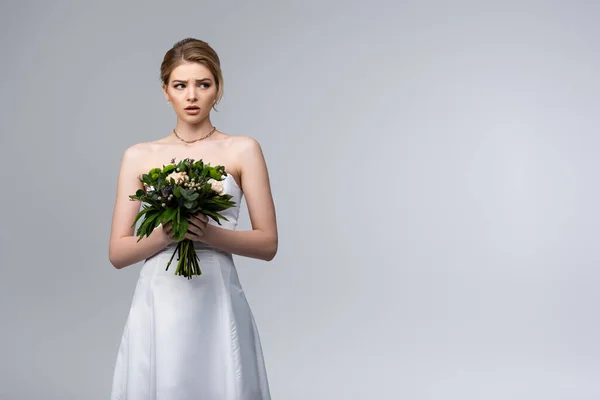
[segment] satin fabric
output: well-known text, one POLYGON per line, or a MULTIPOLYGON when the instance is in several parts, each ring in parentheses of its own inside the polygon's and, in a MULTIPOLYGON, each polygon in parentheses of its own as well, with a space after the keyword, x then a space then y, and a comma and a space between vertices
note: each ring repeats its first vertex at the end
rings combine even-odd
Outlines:
MULTIPOLYGON (((177 254, 166 272, 165 267, 177 245, 171 245, 145 261, 141 269, 118 351, 110 400, 270 400, 267 376, 257 326, 239 280, 232 255, 195 241, 196 252, 199 256, 202 275, 190 279, 174 275, 177 261, 177 254)), ((224 181, 224 188, 238 204, 222 213, 230 222, 222 221, 222 228, 236 229, 243 192, 229 174, 224 181)))

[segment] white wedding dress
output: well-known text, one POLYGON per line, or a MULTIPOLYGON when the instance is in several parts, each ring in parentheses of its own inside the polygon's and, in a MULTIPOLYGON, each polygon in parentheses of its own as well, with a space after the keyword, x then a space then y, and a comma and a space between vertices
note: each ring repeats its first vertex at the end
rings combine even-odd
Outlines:
MULTIPOLYGON (((177 245, 171 245, 143 263, 118 351, 112 385, 111 400, 271 400, 258 331, 250 308, 239 281, 232 255, 210 247, 199 242, 194 242, 202 274, 191 279, 174 275, 177 264, 177 254, 166 272, 166 265, 177 245)), ((221 213, 230 220, 222 222, 221 228, 236 229, 243 193, 230 174, 224 180, 225 191, 232 195, 237 205, 221 213)))

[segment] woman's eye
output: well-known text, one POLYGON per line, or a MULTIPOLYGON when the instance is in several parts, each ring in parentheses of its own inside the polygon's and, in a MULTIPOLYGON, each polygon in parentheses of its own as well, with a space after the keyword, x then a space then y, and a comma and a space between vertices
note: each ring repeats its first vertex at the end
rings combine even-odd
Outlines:
POLYGON ((181 84, 177 84, 173 86, 176 88, 179 88, 183 86, 184 86, 184 85, 180 83, 181 84))

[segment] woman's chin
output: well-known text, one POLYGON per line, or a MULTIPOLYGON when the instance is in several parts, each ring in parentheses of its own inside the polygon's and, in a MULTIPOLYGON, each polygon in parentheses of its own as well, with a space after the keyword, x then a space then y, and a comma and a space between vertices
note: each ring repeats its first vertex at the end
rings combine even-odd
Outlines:
POLYGON ((182 121, 192 125, 194 125, 202 122, 209 116, 205 115, 199 115, 201 114, 195 115, 190 115, 186 113, 184 113, 179 115, 179 119, 182 121))

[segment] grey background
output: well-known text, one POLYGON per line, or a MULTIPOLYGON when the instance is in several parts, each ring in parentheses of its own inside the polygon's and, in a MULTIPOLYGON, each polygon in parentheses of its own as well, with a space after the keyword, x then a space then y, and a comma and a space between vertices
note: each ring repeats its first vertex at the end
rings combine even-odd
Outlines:
MULTIPOLYGON (((262 144, 270 170, 280 232, 280 251, 271 263, 236 257, 240 275, 260 330, 274 399, 442 399, 600 399, 598 203, 599 133, 599 2, 332 1, 290 2, 3 2, 0 8, 2 207, 0 303, 0 399, 108 399, 117 348, 141 264, 117 271, 108 262, 108 237, 120 158, 126 146, 168 135, 176 120, 160 91, 158 72, 163 53, 178 40, 191 35, 208 41, 222 57, 226 94, 212 122, 226 133, 253 136, 262 144)), ((249 229, 245 205, 240 229, 249 229)))

